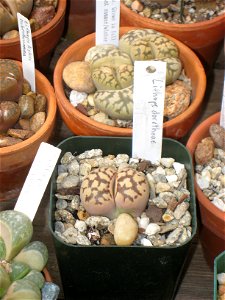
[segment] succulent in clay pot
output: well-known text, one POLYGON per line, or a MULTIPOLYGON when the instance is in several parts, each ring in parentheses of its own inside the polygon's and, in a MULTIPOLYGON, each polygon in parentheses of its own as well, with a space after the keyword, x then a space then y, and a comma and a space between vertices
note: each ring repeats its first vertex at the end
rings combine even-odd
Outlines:
POLYGON ((0 35, 2 35, 8 31, 12 30, 17 28, 17 13, 20 13, 26 17, 28 17, 32 9, 33 5, 33 0, 1 0, 0 3, 0 25, 1 23, 0 31, 0 35))
POLYGON ((30 242, 33 232, 33 227, 29 218, 23 213, 12 210, 8 210, 0 212, 0 287, 1 285, 0 294, 0 298, 6 299, 41 299, 41 288, 43 287, 45 280, 41 272, 47 263, 48 257, 48 251, 46 245, 39 241, 30 242))

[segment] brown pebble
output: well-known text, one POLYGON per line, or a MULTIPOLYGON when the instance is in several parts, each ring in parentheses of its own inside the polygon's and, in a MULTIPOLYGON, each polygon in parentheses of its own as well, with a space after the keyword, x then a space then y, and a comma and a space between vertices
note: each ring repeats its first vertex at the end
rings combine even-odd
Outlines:
POLYGON ((85 211, 80 210, 80 211, 77 212, 77 217, 78 215, 79 220, 85 221, 89 216, 89 214, 85 211))
POLYGON ((43 125, 45 121, 46 117, 46 113, 44 112, 40 112, 36 113, 31 117, 30 122, 30 129, 35 132, 37 132, 43 125))
POLYGON ((35 99, 34 104, 34 109, 35 113, 40 112, 45 112, 46 110, 46 106, 47 100, 45 96, 41 94, 38 94, 35 99))
POLYGON ((101 245, 106 245, 104 246, 111 245, 115 245, 114 237, 113 234, 109 233, 107 233, 103 235, 100 242, 101 245))
POLYGON ((80 103, 76 106, 76 109, 82 113, 83 114, 87 116, 88 116, 88 111, 86 107, 80 103))
POLYGON ((11 30, 7 32, 3 35, 2 39, 7 40, 5 39, 10 39, 19 37, 19 31, 17 30, 11 30))
POLYGON ((6 136, 2 137, 1 135, 0 140, 0 148, 9 146, 19 143, 23 141, 22 139, 15 138, 6 136))
POLYGON ((4 102, 0 102, 0 132, 4 132, 8 130, 9 128, 13 127, 19 118, 20 114, 20 110, 19 106, 16 102, 12 101, 2 101, 4 102))
POLYGON ((24 140, 29 138, 30 137, 34 134, 34 132, 30 130, 16 129, 9 129, 7 132, 8 135, 12 137, 17 138, 24 140))
POLYGON ((30 91, 31 93, 31 87, 29 82, 25 79, 24 78, 23 85, 23 95, 27 95, 30 91))
POLYGON ((131 6, 132 10, 139 11, 137 12, 142 12, 144 8, 144 5, 138 1, 136 0, 131 4, 131 6))
POLYGON ((20 97, 18 102, 21 112, 21 113, 20 117, 25 119, 29 119, 33 116, 34 112, 34 99, 30 96, 24 95, 20 97))
POLYGON ((146 214, 150 221, 150 222, 155 223, 162 221, 163 210, 162 208, 158 208, 158 207, 154 205, 150 205, 146 211, 146 214))
POLYGON ((30 130, 30 120, 26 119, 19 119, 18 123, 20 127, 24 130, 30 130))
POLYGON ((139 161, 137 168, 137 170, 142 172, 148 169, 151 165, 150 161, 144 160, 140 162, 139 161))
POLYGON ((218 124, 212 124, 209 129, 209 131, 210 135, 214 142, 215 146, 219 148, 224 150, 225 152, 225 129, 218 124))
POLYGON ((174 198, 170 199, 170 201, 168 203, 168 204, 167 208, 172 211, 174 211, 177 206, 177 200, 174 198))
POLYGON ((203 140, 199 143, 198 144, 195 151, 195 160, 196 164, 198 164, 203 165, 207 163, 213 158, 214 152, 214 143, 211 137, 206 137, 208 138, 201 139, 203 140))

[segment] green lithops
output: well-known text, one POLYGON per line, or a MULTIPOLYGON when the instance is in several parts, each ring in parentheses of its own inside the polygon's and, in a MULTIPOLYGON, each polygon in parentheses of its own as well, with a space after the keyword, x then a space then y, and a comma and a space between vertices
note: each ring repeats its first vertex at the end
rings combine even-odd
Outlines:
POLYGON ((43 287, 45 280, 41 272, 47 263, 48 257, 48 251, 46 246, 42 242, 38 241, 29 242, 31 241, 33 230, 33 225, 29 218, 24 214, 20 212, 12 210, 8 210, 0 212, 0 299, 7 300, 24 300, 28 299, 30 300, 41 299, 41 293, 40 289, 43 287))

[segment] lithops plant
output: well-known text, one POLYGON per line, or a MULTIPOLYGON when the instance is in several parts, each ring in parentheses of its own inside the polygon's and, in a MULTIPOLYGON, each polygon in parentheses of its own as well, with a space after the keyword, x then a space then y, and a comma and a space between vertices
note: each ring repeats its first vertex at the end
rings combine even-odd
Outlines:
POLYGON ((46 246, 42 242, 38 241, 30 242, 33 232, 33 227, 29 218, 23 213, 12 210, 8 210, 0 212, 0 288, 0 297, 4 300, 15 299, 41 299, 41 289, 44 284, 45 280, 41 272, 47 263, 48 257, 48 251, 46 246))
POLYGON ((20 13, 26 17, 28 17, 32 9, 33 5, 33 0, 0 0, 0 25, 1 23, 0 31, 0 35, 2 35, 8 31, 12 30, 17 28, 17 13, 20 13))
POLYGON ((136 170, 129 168, 119 171, 111 167, 108 168, 102 167, 93 170, 86 176, 81 185, 80 194, 81 201, 87 212, 91 215, 97 215, 106 216, 110 218, 115 218, 120 212, 126 212, 136 217, 140 215, 145 209, 149 196, 149 184, 144 174, 136 170))

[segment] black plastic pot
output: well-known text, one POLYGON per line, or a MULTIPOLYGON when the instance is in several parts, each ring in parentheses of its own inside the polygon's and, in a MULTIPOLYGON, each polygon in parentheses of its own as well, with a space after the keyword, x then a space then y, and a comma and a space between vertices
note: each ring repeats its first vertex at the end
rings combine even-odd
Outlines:
MULTIPOLYGON (((131 246, 127 247, 115 246, 85 246, 69 245, 60 240, 54 233, 54 221, 56 182, 57 173, 55 168, 51 183, 50 216, 50 228, 53 238, 63 287, 66 300, 73 299, 141 299, 168 300, 173 298, 182 273, 184 264, 188 256, 189 249, 197 228, 195 195, 194 192, 193 174, 191 158, 186 148, 180 143, 171 139, 163 138, 163 157, 172 157, 177 161, 185 164, 188 174, 187 182, 189 190, 191 194, 190 209, 192 216, 192 234, 189 240, 184 244, 180 246, 157 247, 131 246)), ((59 143, 58 147, 62 150, 62 155, 66 152, 78 153, 95 148, 101 148, 104 155, 111 154, 126 153, 131 156, 131 151, 132 139, 129 137, 71 137, 59 143)))
POLYGON ((214 298, 212 299, 217 300, 218 298, 218 292, 217 294, 218 289, 217 278, 217 274, 221 273, 225 273, 225 251, 224 251, 221 253, 215 258, 214 263, 214 298))

